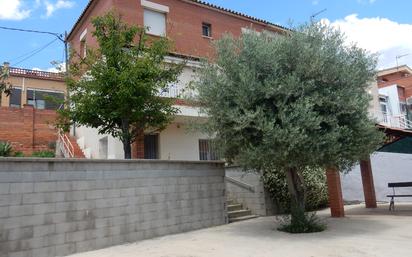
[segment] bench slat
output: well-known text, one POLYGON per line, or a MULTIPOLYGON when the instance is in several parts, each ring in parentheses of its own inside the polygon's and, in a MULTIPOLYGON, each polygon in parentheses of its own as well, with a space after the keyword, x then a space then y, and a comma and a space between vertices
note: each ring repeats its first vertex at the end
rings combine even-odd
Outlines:
POLYGON ((387 195, 387 197, 412 197, 412 195, 387 195))
POLYGON ((388 187, 412 187, 412 182, 395 182, 393 183, 388 183, 388 187))

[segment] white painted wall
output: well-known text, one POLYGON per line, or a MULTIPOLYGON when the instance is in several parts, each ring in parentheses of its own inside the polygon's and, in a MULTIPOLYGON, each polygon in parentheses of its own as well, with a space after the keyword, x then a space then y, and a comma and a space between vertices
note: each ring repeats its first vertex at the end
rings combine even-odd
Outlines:
POLYGON ((199 139, 207 139, 207 136, 193 129, 190 125, 182 123, 173 123, 160 133, 159 137, 160 157, 163 160, 199 160, 199 139))
POLYGON ((397 85, 394 85, 390 86, 382 88, 379 89, 379 94, 382 95, 383 95, 388 97, 388 102, 389 114, 394 116, 398 116, 401 115, 400 105, 398 92, 397 85))
POLYGON ((76 136, 78 143, 80 147, 85 152, 86 158, 97 159, 103 158, 100 155, 100 144, 99 140, 105 137, 108 137, 107 156, 108 159, 123 159, 124 155, 123 148, 122 144, 120 140, 116 139, 110 135, 102 135, 98 134, 98 130, 96 129, 83 126, 76 128, 76 136))
MULTIPOLYGON (((208 139, 207 135, 200 132, 193 128, 191 122, 181 118, 179 118, 159 134, 159 155, 161 160, 199 160, 199 139, 208 139)), ((123 146, 121 141, 109 135, 99 135, 97 129, 89 128, 84 126, 76 128, 76 134, 79 146, 85 151, 86 158, 97 159, 104 158, 104 155, 100 154, 100 139, 107 137, 108 138, 107 153, 107 159, 123 159, 124 155, 123 146)))
MULTIPOLYGON (((387 194, 391 194, 392 190, 387 187, 388 183, 393 182, 412 182, 412 154, 384 153, 379 152, 371 156, 372 165, 377 201, 389 201, 390 199, 386 197, 387 194)), ((359 164, 349 174, 342 174, 341 179, 344 199, 350 201, 357 200, 364 201, 363 189, 359 164)), ((397 189, 396 192, 401 193, 412 194, 412 186, 411 188, 397 189)), ((398 198, 394 201, 411 201, 411 198, 398 198)))

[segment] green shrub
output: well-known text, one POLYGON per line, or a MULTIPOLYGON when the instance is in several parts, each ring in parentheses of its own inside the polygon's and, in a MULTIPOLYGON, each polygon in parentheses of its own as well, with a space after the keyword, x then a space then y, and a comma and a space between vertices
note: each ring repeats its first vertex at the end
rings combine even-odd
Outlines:
POLYGON ((13 151, 11 144, 7 142, 0 142, 0 157, 7 157, 11 156, 11 155, 13 151))
POLYGON ((19 151, 15 152, 14 153, 14 157, 24 157, 24 156, 23 152, 19 151))
POLYGON ((34 152, 32 155, 32 157, 45 158, 53 158, 55 157, 55 153, 51 151, 37 151, 39 152, 34 152))
MULTIPOLYGON (((326 207, 328 204, 328 197, 326 181, 326 174, 324 169, 308 169, 302 172, 302 173, 306 187, 306 210, 309 211, 317 210, 326 207)), ((285 175, 281 172, 265 172, 263 176, 262 176, 265 187, 281 212, 284 213, 289 213, 291 208, 290 203, 291 202, 289 194, 285 175)))
POLYGON ((294 215, 295 219, 292 223, 290 215, 282 217, 280 221, 281 225, 277 230, 290 233, 314 233, 323 231, 326 229, 326 225, 316 216, 316 213, 307 213, 300 211, 296 211, 298 215, 294 215))

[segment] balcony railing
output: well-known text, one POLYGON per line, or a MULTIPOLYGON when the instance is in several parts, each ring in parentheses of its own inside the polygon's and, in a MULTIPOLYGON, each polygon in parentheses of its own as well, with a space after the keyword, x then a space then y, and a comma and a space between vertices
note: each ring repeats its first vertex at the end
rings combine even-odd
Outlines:
POLYGON ((408 129, 412 129, 412 121, 408 120, 405 115, 392 115, 388 113, 384 112, 379 112, 375 113, 374 118, 376 118, 379 124, 392 128, 408 129))
POLYGON ((39 78, 57 80, 63 80, 64 78, 64 73, 60 73, 50 72, 35 70, 26 69, 13 67, 10 67, 10 75, 21 76, 25 76, 35 78, 39 78))
POLYGON ((159 93, 160 96, 168 98, 181 98, 179 99, 188 98, 192 98, 196 96, 197 95, 195 91, 195 90, 188 88, 187 86, 179 85, 174 84, 169 86, 168 89, 164 90, 160 92, 159 93))

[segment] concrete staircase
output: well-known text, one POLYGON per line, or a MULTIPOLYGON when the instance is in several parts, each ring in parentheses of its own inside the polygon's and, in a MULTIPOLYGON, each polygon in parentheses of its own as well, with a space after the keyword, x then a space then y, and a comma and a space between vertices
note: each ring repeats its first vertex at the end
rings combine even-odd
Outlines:
POLYGON ((252 214, 251 210, 245 209, 242 205, 231 199, 227 200, 227 207, 229 222, 230 223, 248 220, 250 219, 257 218, 258 216, 252 214))
POLYGON ((69 135, 68 137, 71 144, 72 144, 74 152, 74 158, 79 158, 84 159, 85 157, 85 155, 80 147, 77 142, 76 138, 72 136, 69 135))

